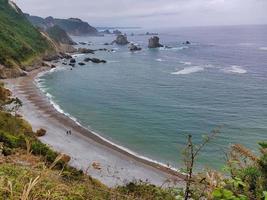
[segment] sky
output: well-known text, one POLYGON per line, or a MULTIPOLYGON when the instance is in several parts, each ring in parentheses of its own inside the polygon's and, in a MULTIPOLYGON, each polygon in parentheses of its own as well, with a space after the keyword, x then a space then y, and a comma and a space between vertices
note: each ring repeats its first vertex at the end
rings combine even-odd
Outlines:
POLYGON ((155 28, 158 27, 172 27, 195 26, 224 25, 249 24, 267 24, 267 0, 13 0, 26 13, 43 17, 51 16, 59 18, 66 18, 75 17, 80 18, 85 21, 94 26, 135 26, 155 28))

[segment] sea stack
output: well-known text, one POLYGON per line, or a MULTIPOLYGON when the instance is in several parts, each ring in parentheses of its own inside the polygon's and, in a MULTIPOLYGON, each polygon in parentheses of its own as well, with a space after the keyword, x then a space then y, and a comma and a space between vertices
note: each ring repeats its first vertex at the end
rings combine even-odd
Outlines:
POLYGON ((156 36, 154 36, 150 38, 148 44, 148 48, 155 48, 162 47, 164 46, 159 43, 160 38, 156 36))
POLYGON ((138 51, 142 50, 142 48, 132 43, 131 43, 128 48, 129 48, 129 50, 133 52, 134 51, 138 51))
POLYGON ((118 45, 126 45, 130 42, 127 40, 127 36, 120 34, 122 35, 118 35, 116 39, 116 40, 113 41, 112 44, 116 43, 118 45))

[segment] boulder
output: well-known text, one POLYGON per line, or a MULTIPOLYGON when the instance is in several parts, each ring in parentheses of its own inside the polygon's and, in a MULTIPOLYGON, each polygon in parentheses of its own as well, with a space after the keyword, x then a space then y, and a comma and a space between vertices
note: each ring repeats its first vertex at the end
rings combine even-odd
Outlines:
POLYGON ((116 43, 118 45, 126 45, 130 42, 127 40, 127 36, 121 34, 117 36, 116 40, 113 41, 112 44, 116 43))
POLYGON ((188 41, 182 43, 188 45, 190 44, 192 44, 188 41))
POLYGON ((62 153, 61 158, 60 160, 64 162, 66 164, 70 162, 71 158, 69 155, 63 154, 62 153))
POLYGON ((130 51, 138 51, 142 50, 142 48, 132 43, 131 43, 128 48, 129 48, 130 51))
POLYGON ((94 162, 93 161, 92 166, 95 170, 101 170, 102 168, 101 169, 101 164, 98 162, 94 162))
POLYGON ((85 57, 84 62, 88 62, 91 61, 91 58, 86 58, 85 57))
POLYGON ((71 60, 70 58, 70 63, 74 64, 75 62, 76 64, 76 61, 73 57, 71 60))
POLYGON ((56 68, 56 66, 52 64, 51 67, 51 69, 56 68))
POLYGON ((96 63, 107 63, 105 62, 107 61, 103 60, 97 58, 93 58, 92 57, 91 62, 96 63))
POLYGON ((159 37, 155 36, 154 36, 150 38, 148 44, 148 48, 155 48, 162 47, 164 46, 160 44, 159 41, 160 40, 159 37))
POLYGON ((106 44, 106 46, 111 44, 107 43, 104 43, 105 46, 106 44))
POLYGON ((60 54, 62 58, 67 59, 71 59, 73 57, 71 55, 64 53, 61 52, 60 54))
POLYGON ((94 54, 95 50, 90 49, 86 48, 79 48, 78 51, 79 53, 88 54, 94 54))
POLYGON ((81 62, 77 63, 81 66, 85 65, 85 63, 81 62))
POLYGON ((94 63, 106 63, 107 61, 106 60, 102 60, 97 58, 86 58, 85 57, 84 62, 89 62, 90 61, 94 63))
POLYGON ((46 130, 41 128, 42 129, 40 129, 36 131, 36 135, 37 137, 41 137, 45 135, 46 134, 46 130))
POLYGON ((79 42, 79 44, 83 45, 87 45, 86 44, 85 42, 79 42))

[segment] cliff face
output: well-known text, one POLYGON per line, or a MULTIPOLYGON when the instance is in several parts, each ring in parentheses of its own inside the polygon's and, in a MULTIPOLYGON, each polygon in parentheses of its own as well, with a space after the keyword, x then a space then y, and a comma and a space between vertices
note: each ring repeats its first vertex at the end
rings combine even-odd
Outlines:
POLYGON ((76 44, 68 35, 64 30, 57 25, 54 26, 49 28, 46 31, 51 39, 52 39, 56 42, 58 43, 70 45, 74 45, 76 44))
POLYGON ((98 33, 97 29, 89 25, 88 23, 76 18, 62 19, 58 19, 51 17, 43 18, 35 16, 32 16, 28 14, 25 14, 25 15, 30 22, 35 26, 40 28, 44 30, 48 30, 47 29, 56 25, 60 27, 60 28, 64 30, 70 35, 78 36, 83 35, 97 35, 98 33))
MULTIPOLYGON (((34 28, 24 15, 20 9, 13 3, 7 0, 0 0, 0 65, 4 66, 7 68, 18 68, 24 65, 31 63, 36 57, 40 56, 45 53, 53 50, 50 44, 41 34, 36 28, 34 28)), ((1 67, 0 70, 1 71, 3 67, 1 67)))

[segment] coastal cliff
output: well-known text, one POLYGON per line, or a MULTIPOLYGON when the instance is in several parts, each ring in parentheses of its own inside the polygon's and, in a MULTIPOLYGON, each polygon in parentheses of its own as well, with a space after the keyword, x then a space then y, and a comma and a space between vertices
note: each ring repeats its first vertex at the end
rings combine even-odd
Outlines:
POLYGON ((26 66, 34 63, 38 58, 47 53, 54 52, 54 48, 40 32, 30 24, 27 19, 24 15, 22 11, 12 2, 7 0, 0 0, 0 53, 0 77, 3 78, 11 76, 15 77, 23 74, 22 70, 26 70, 26 66))
POLYGON ((86 22, 82 21, 81 19, 75 18, 63 19, 59 19, 51 17, 43 18, 36 16, 32 16, 28 14, 25 14, 25 15, 30 22, 36 27, 38 27, 44 30, 46 30, 56 25, 58 26, 65 31, 70 35, 78 36, 85 35, 98 35, 98 33, 97 29, 93 27, 86 22))
POLYGON ((27 72, 40 67, 42 64, 44 58, 54 58, 69 52, 74 52, 77 50, 71 46, 76 44, 63 29, 56 25, 50 27, 45 30, 40 29, 32 25, 18 6, 14 2, 6 0, 0 0, 0 74, 0 79, 23 76, 27 74, 27 72))

